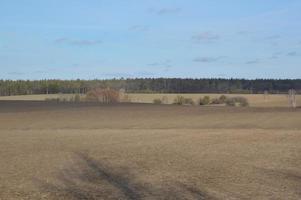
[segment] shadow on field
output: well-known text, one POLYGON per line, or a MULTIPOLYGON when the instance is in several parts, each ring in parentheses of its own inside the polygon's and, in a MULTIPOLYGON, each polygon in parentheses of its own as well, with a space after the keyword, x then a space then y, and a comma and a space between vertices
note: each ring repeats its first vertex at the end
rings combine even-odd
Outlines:
POLYGON ((120 167, 117 168, 103 164, 94 160, 86 154, 77 154, 79 162, 67 169, 61 171, 57 178, 58 180, 56 184, 48 183, 39 181, 39 184, 43 191, 55 199, 124 199, 182 199, 214 199, 204 192, 194 187, 179 183, 175 184, 166 184, 162 187, 155 186, 148 184, 139 182, 128 168, 120 167))

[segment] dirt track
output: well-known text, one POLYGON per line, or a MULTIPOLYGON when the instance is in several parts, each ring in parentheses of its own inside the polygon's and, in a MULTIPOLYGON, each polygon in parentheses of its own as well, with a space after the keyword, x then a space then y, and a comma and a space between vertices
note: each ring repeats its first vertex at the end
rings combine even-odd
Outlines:
POLYGON ((126 104, 122 105, 101 106, 93 104, 61 104, 42 102, 0 102, 0 199, 142 199, 301 199, 301 193, 301 111, 282 108, 273 109, 209 107, 163 106, 126 104))

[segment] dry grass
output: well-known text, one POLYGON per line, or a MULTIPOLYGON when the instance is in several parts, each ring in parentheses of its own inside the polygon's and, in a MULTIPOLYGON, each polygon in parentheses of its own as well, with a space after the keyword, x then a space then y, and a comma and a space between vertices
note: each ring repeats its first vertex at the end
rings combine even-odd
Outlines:
POLYGON ((301 193, 301 126, 300 121, 301 111, 284 108, 239 108, 217 107, 196 107, 153 105, 134 105, 128 104, 118 105, 72 104, 59 104, 51 102, 0 102, 0 199, 195 199, 301 199, 301 193))
MULTIPOLYGON (((202 98, 205 96, 210 96, 211 99, 220 97, 222 94, 127 94, 126 97, 127 97, 126 101, 130 100, 131 102, 136 103, 153 103, 154 99, 164 99, 163 103, 172 104, 175 98, 180 95, 186 98, 190 98, 197 104, 200 98, 202 98)), ((287 95, 280 95, 272 94, 274 95, 269 95, 265 98, 263 94, 225 94, 226 96, 231 97, 241 96, 247 98, 249 102, 251 107, 289 107, 287 95)), ((10 96, 0 97, 0 100, 21 100, 38 101, 42 101, 46 99, 54 99, 58 98, 65 99, 70 99, 76 95, 72 94, 50 94, 48 95, 30 95, 10 96)), ((297 105, 301 106, 301 95, 297 95, 297 105)), ((84 95, 81 96, 84 98, 84 95)))

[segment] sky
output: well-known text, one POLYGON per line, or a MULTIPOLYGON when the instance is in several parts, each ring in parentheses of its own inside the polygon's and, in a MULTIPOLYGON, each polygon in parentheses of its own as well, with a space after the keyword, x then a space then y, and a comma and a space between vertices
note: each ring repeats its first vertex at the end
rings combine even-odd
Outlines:
POLYGON ((148 77, 205 78, 245 78, 249 79, 262 78, 301 78, 301 0, 295 0, 121 0, 0 0, 0 79, 96 79, 148 77))

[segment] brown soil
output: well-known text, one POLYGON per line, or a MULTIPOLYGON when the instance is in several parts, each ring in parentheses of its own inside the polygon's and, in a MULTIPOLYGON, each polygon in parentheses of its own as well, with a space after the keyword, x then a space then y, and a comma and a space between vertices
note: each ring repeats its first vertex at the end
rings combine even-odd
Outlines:
POLYGON ((301 199, 301 109, 294 110, 283 108, 239 108, 217 107, 165 106, 137 104, 104 105, 92 104, 60 104, 48 102, 10 102, 0 101, 0 199, 195 199, 301 199))

